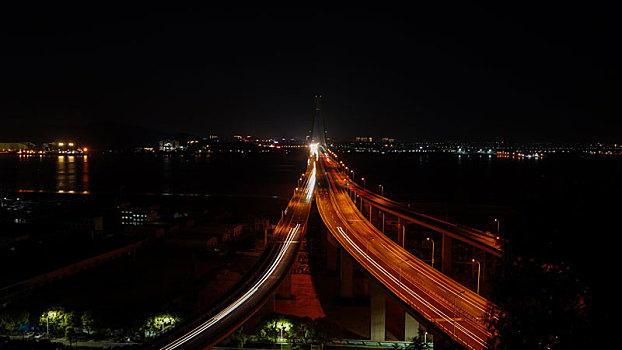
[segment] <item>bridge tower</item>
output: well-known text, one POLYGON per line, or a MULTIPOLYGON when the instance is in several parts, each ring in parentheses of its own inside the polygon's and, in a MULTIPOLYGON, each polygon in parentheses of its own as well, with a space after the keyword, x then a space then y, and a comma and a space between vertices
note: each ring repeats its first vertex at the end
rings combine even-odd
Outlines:
POLYGON ((311 128, 307 137, 307 141, 310 143, 318 143, 323 146, 327 145, 326 144, 326 132, 324 119, 321 112, 321 101, 322 95, 315 95, 315 105, 313 115, 313 120, 311 128))

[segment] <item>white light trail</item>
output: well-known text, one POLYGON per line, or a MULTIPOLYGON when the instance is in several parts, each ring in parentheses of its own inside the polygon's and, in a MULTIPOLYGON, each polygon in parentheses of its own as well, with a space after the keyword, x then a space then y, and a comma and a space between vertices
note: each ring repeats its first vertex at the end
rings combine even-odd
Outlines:
POLYGON ((349 245, 353 248, 370 263, 376 267, 382 274, 391 280, 414 298, 435 312, 448 322, 453 323, 456 328, 459 329, 476 342, 483 347, 486 348, 486 342, 466 328, 456 322, 455 318, 450 317, 430 303, 418 294, 413 291, 402 282, 391 274, 373 259, 363 250, 348 236, 346 234, 342 227, 338 226, 337 229, 343 237, 348 241, 349 245))
POLYGON ((162 348, 162 350, 168 350, 177 348, 206 330, 237 309, 256 292, 261 288, 264 283, 268 280, 279 265, 287 252, 291 244, 294 243, 293 239, 296 235, 302 224, 296 224, 296 226, 290 228, 287 236, 283 244, 280 248, 279 253, 269 268, 262 276, 250 289, 234 302, 217 314, 182 337, 162 348))
POLYGON ((311 143, 310 145, 309 143, 310 153, 310 154, 312 157, 315 156, 317 162, 319 156, 318 149, 319 144, 317 143, 311 143))

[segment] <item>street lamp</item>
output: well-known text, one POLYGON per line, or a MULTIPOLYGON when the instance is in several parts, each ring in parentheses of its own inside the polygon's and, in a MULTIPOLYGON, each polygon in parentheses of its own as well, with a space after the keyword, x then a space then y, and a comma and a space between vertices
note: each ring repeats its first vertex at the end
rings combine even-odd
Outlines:
POLYGON ((366 184, 365 186, 366 182, 364 177, 362 177, 361 180, 362 180, 364 185, 364 190, 365 188, 366 184))
POLYGON ((427 236, 426 241, 430 241, 432 244, 431 262, 432 269, 434 266, 435 244, 434 240, 433 240, 428 237, 427 236))
POLYGON ((477 294, 479 294, 480 284, 480 277, 481 267, 480 262, 475 259, 472 259, 472 262, 477 263, 478 265, 477 285, 477 294))
POLYGON ((499 231, 499 220, 495 218, 494 221, 496 224, 496 232, 498 235, 499 231))
POLYGON ((48 339, 49 339, 49 319, 51 315, 53 317, 51 318, 56 318, 57 313, 55 312, 57 311, 49 311, 47 312, 46 323, 46 331, 48 339))
POLYGON ((383 185, 380 184, 379 186, 381 190, 381 196, 383 196, 383 188, 384 190, 383 185))

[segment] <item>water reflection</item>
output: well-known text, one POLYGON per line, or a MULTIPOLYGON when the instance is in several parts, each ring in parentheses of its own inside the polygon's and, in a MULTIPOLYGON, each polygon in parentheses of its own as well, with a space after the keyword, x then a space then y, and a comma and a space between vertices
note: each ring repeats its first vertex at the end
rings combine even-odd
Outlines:
POLYGON ((88 156, 84 154, 83 158, 82 177, 82 192, 85 193, 89 193, 90 187, 89 171, 88 156))
POLYGON ((59 193, 88 193, 89 189, 89 177, 87 156, 79 157, 71 155, 68 156, 60 155, 56 157, 56 171, 55 175, 56 181, 56 191, 59 193))

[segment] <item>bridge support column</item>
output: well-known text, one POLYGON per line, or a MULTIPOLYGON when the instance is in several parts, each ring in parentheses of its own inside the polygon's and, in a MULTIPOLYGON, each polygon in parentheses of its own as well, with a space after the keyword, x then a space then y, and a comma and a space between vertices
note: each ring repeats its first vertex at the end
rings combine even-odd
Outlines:
POLYGON ((353 298, 353 263, 352 259, 349 255, 345 249, 341 248, 340 251, 340 298, 353 298))
POLYGON ((276 310, 276 299, 275 297, 276 293, 271 293, 271 294, 267 299, 265 303, 262 307, 259 312, 260 315, 268 315, 275 312, 276 310))
POLYGON ((404 329, 404 341, 406 341, 411 342, 414 337, 418 336, 420 326, 418 321, 412 316, 407 312, 405 312, 404 329))
POLYGON ((405 247, 406 233, 405 228, 406 230, 406 225, 402 223, 401 225, 400 223, 400 219, 398 216, 398 230, 397 241, 398 245, 399 245, 404 248, 405 247))
POLYGON ((326 236, 327 243, 326 241, 326 266, 327 270, 332 271, 337 271, 337 258, 338 252, 337 243, 330 232, 327 229, 326 236))
POLYGON ((384 290, 380 283, 374 280, 370 280, 370 314, 371 318, 370 329, 370 339, 373 341, 385 341, 386 332, 385 331, 386 323, 385 325, 386 317, 386 298, 384 290))
POLYGON ((442 262, 441 271, 445 274, 450 274, 452 269, 452 238, 445 234, 442 234, 442 247, 441 258, 442 262))
POLYGON ((291 299, 293 296, 292 291, 292 287, 291 268, 290 270, 285 277, 279 286, 278 291, 278 296, 281 298, 287 299, 291 299))

